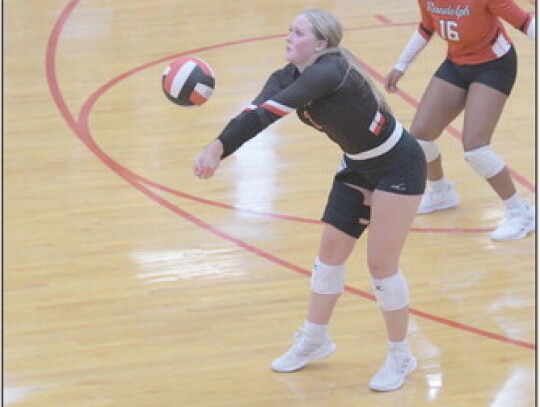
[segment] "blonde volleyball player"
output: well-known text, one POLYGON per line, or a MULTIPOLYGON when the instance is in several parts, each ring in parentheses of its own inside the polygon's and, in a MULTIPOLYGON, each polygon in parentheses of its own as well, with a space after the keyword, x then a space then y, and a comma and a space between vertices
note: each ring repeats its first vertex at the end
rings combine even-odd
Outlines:
POLYGON ((372 390, 389 391, 402 387, 406 377, 417 365, 407 342, 409 291, 405 277, 399 266, 400 256, 418 207, 426 183, 426 163, 421 147, 394 117, 383 98, 363 71, 355 57, 340 45, 343 33, 342 25, 332 14, 321 10, 309 9, 299 14, 292 22, 286 41, 287 65, 270 76, 261 92, 247 109, 230 121, 219 136, 198 155, 194 164, 194 175, 204 179, 213 176, 221 161, 276 120, 295 111, 302 122, 323 133, 343 151, 342 164, 334 179, 322 219, 325 224, 311 279, 311 296, 304 325, 299 329, 295 344, 286 352, 271 363, 272 369, 278 372, 295 372, 312 361, 332 355, 336 347, 328 332, 328 327, 336 302, 345 288, 345 264, 359 237, 369 227, 367 246, 367 262, 376 299, 386 325, 388 352, 383 365, 371 379, 369 385, 372 390))

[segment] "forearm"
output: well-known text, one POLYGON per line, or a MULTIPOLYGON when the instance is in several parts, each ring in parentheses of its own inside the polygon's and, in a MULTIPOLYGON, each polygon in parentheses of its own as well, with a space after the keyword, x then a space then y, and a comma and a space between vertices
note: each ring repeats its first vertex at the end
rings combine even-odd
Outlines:
POLYGON ((417 56, 425 47, 429 41, 431 35, 422 31, 421 26, 419 26, 414 32, 409 41, 403 50, 397 62, 394 67, 397 71, 405 72, 409 66, 414 60, 417 56))
POLYGON ((218 137, 223 146, 223 153, 220 159, 223 159, 232 154, 246 142, 255 136, 270 124, 263 121, 255 111, 246 111, 229 122, 218 137))

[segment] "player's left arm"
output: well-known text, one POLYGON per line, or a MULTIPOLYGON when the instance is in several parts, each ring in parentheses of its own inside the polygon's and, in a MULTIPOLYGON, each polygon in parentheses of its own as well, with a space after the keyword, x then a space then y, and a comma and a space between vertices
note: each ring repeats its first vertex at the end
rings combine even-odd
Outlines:
MULTIPOLYGON (((273 92, 262 92, 254 101, 252 105, 229 123, 218 137, 224 147, 222 158, 227 157, 239 148, 247 141, 254 137, 271 124, 321 96, 337 88, 343 79, 343 75, 336 67, 330 58, 323 58, 310 66, 293 81, 285 86, 272 87, 273 92)), ((280 79, 276 76, 274 80, 280 79)))
POLYGON ((512 0, 487 0, 487 7, 495 14, 532 39, 536 39, 536 28, 535 17, 522 9, 512 0))

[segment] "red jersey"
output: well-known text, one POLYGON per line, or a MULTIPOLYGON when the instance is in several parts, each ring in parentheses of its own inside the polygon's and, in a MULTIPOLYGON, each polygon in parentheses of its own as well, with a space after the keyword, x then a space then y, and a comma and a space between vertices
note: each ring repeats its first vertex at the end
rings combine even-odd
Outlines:
POLYGON ((500 18, 504 20, 520 31, 526 32, 532 17, 520 8, 511 0, 418 0, 422 18, 418 31, 426 40, 430 39, 434 31, 448 43, 447 57, 457 64, 477 64, 493 60, 505 54, 510 48, 512 43, 504 28, 500 18))

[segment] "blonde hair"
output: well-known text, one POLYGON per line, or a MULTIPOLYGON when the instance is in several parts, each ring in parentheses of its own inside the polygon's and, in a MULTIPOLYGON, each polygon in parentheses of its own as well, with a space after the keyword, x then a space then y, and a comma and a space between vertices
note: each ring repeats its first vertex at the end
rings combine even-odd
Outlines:
POLYGON ((340 46, 343 36, 343 28, 341 23, 333 14, 321 9, 310 8, 305 10, 300 14, 306 17, 312 26, 314 35, 320 40, 325 40, 328 47, 316 55, 316 57, 327 54, 337 53, 341 54, 348 64, 349 68, 357 72, 368 84, 379 106, 390 113, 391 111, 384 97, 375 85, 369 75, 363 69, 359 60, 347 49, 340 46))

